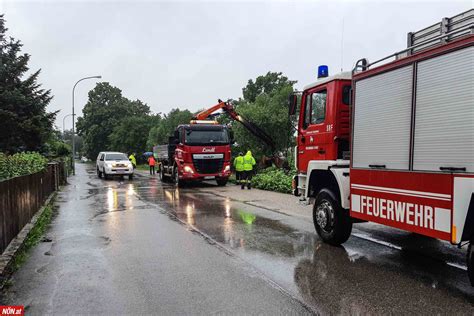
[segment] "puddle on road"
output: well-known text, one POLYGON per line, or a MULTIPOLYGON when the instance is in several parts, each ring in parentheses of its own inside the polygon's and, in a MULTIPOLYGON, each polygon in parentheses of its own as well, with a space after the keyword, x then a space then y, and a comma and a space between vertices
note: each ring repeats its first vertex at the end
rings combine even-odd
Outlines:
POLYGON ((230 200, 190 188, 178 189, 170 185, 162 185, 158 179, 139 178, 132 182, 108 182, 106 187, 98 190, 91 188, 88 194, 96 194, 95 206, 98 211, 92 220, 102 220, 94 218, 107 213, 152 208, 150 204, 161 206, 172 220, 176 218, 189 225, 191 231, 199 231, 210 237, 209 244, 217 242, 234 255, 246 262, 319 313, 332 314, 430 313, 445 313, 448 305, 451 313, 474 313, 474 292, 468 283, 465 273, 447 265, 443 262, 417 256, 410 252, 393 249, 353 237, 342 247, 332 247, 322 243, 314 232, 298 228, 293 217, 262 209, 257 206, 230 200))

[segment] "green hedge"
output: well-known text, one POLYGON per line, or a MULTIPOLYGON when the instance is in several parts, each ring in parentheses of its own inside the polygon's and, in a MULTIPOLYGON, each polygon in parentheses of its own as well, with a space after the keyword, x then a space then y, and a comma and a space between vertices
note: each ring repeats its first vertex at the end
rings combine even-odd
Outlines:
POLYGON ((286 172, 284 170, 273 168, 268 168, 263 170, 262 170, 253 177, 252 182, 252 186, 259 189, 267 190, 285 193, 292 193, 292 179, 294 175, 294 171, 286 172))
POLYGON ((34 152, 25 152, 23 153, 19 153, 12 155, 7 155, 3 153, 0 153, 0 180, 3 180, 23 175, 39 172, 45 168, 47 164, 47 159, 38 153, 34 152))

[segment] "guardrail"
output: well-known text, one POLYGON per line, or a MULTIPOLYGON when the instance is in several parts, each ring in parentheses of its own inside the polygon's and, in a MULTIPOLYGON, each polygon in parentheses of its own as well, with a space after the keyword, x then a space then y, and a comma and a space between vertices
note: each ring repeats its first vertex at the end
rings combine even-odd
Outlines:
POLYGON ((0 254, 4 251, 13 238, 15 238, 22 229, 31 219, 41 207, 50 194, 59 189, 59 186, 65 184, 67 175, 64 163, 49 163, 46 169, 40 172, 8 179, 0 182, 0 254))

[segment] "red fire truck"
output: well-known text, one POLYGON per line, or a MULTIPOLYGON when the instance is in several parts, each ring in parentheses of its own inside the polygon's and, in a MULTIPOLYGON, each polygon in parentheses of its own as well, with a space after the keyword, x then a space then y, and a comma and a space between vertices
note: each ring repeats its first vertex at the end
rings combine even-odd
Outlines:
MULTIPOLYGON (((408 34, 408 48, 372 63, 364 59, 358 61, 352 73, 342 73, 328 78, 326 69, 321 68, 319 81, 305 87, 301 95, 296 152, 296 165, 298 173, 293 182, 294 194, 305 200, 314 200, 313 219, 317 233, 325 242, 336 245, 343 243, 350 237, 353 223, 369 221, 444 240, 460 247, 469 243, 467 260, 469 279, 474 284, 474 163, 474 9, 465 12, 419 31, 408 34)), ((298 95, 290 96, 290 115, 296 114, 298 95)))

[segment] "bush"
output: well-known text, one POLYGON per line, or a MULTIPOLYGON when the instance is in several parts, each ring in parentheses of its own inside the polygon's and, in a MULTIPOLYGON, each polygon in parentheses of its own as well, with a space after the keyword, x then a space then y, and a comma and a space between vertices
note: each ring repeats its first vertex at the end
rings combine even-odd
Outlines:
POLYGON ((252 185, 256 188, 260 189, 273 191, 285 193, 292 193, 292 179, 295 173, 291 172, 286 173, 283 169, 267 168, 255 175, 252 181, 252 185))
POLYGON ((0 153, 0 180, 3 180, 23 175, 35 173, 44 170, 47 164, 47 159, 38 153, 34 152, 24 152, 22 153, 17 153, 11 156, 0 153))

